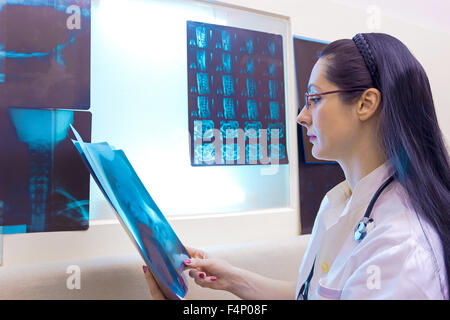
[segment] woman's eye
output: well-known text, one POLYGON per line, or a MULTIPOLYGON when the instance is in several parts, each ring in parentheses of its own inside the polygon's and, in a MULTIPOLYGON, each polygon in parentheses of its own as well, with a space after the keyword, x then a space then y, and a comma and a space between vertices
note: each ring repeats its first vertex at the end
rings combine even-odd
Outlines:
POLYGON ((317 104, 320 100, 322 98, 318 97, 317 98, 313 98, 314 103, 317 104))

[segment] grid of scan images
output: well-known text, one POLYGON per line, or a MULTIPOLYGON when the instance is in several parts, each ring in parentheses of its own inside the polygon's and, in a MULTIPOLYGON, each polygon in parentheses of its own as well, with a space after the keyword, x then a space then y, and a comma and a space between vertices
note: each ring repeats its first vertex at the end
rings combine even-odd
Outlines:
POLYGON ((191 166, 217 165, 240 165, 287 164, 285 109, 285 93, 282 36, 238 28, 188 21, 187 28, 188 108, 189 128, 191 139, 191 166))

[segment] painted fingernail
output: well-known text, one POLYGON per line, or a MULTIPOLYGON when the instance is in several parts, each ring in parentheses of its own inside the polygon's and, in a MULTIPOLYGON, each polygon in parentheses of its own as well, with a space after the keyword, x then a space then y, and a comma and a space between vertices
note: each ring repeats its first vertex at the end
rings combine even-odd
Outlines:
POLYGON ((211 279, 211 281, 216 281, 217 278, 214 276, 212 276, 211 279))
POLYGON ((199 277, 203 279, 205 276, 205 274, 204 273, 200 273, 199 276, 199 277))
POLYGON ((184 262, 186 264, 191 264, 192 261, 189 259, 185 259, 184 262))
POLYGON ((144 274, 145 273, 147 272, 147 267, 146 266, 142 266, 144 274))

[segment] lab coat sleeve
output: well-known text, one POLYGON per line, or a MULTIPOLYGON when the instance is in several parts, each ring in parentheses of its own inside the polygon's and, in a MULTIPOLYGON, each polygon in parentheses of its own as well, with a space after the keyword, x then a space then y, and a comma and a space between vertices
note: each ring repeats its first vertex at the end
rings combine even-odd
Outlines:
POLYGON ((435 280, 436 275, 435 266, 429 252, 422 247, 415 243, 414 239, 410 238, 400 243, 391 239, 386 239, 381 243, 374 242, 372 245, 379 248, 371 251, 368 247, 366 253, 359 256, 359 263, 346 282, 342 291, 341 299, 380 299, 387 300, 391 299, 400 300, 412 299, 416 300, 429 299, 443 299, 438 295, 439 291, 429 287, 429 286, 439 282, 435 280))

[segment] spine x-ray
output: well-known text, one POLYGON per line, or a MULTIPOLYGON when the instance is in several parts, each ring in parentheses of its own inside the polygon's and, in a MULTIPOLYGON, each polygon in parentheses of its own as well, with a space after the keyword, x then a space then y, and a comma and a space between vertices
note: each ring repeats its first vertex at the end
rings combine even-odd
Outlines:
POLYGON ((283 164, 288 163, 286 144, 285 93, 282 36, 278 35, 231 27, 188 21, 187 27, 188 112, 191 149, 191 166, 218 165, 283 164))

